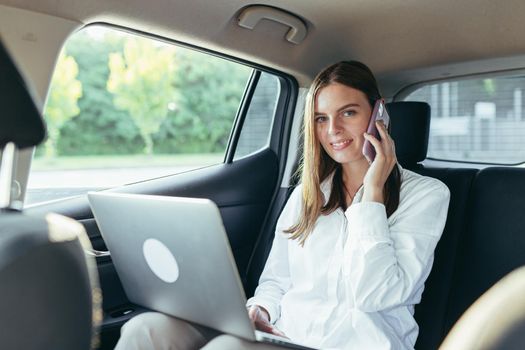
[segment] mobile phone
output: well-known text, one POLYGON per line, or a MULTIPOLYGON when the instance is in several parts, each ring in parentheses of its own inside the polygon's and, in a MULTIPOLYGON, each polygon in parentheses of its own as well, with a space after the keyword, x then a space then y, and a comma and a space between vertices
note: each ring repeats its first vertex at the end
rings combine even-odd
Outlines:
MULTIPOLYGON (((384 99, 378 99, 375 104, 373 109, 367 130, 367 133, 374 136, 379 140, 381 140, 380 136, 375 123, 377 121, 382 120, 386 128, 389 126, 390 118, 386 109, 384 99)), ((371 163, 375 159, 376 153, 374 146, 366 139, 363 146, 362 152, 366 159, 371 163)))

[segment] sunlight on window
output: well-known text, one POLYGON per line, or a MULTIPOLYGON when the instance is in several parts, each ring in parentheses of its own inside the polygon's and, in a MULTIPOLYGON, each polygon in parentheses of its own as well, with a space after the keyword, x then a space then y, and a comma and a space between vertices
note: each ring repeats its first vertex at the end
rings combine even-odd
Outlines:
POLYGON ((223 162, 232 126, 251 72, 251 68, 213 56, 102 26, 91 26, 78 32, 69 39, 58 59, 44 111, 44 116, 48 126, 48 140, 36 150, 29 181, 26 204, 82 193, 90 189, 112 187, 190 170, 223 162), (49 195, 51 189, 57 193, 49 195))

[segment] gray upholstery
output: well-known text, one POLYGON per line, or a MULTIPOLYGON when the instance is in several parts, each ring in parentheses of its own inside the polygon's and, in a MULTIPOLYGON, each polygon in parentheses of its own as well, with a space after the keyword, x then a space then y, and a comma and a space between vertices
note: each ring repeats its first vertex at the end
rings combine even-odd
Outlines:
MULTIPOLYGON (((85 250, 92 248, 82 225, 71 219, 55 214, 48 214, 43 217, 31 217, 13 209, 9 195, 0 209, 0 348, 5 349, 89 349, 97 345, 95 327, 101 320, 101 293, 98 285, 97 268, 94 260, 86 257, 85 250)), ((41 142, 45 135, 44 123, 26 83, 4 47, 0 44, 0 120, 0 148, 3 154, 1 170, 8 168, 10 171, 0 171, 5 188, 0 188, 0 194, 10 193, 14 163, 6 160, 14 160, 17 149, 34 146, 41 142)))
POLYGON ((59 216, 51 216, 47 218, 37 218, 17 213, 4 213, 0 214, 0 311, 0 341, 4 349, 89 349, 98 342, 94 335, 92 324, 94 319, 100 320, 100 291, 97 286, 96 265, 94 261, 86 262, 81 241, 87 237, 81 225, 69 219, 59 216))

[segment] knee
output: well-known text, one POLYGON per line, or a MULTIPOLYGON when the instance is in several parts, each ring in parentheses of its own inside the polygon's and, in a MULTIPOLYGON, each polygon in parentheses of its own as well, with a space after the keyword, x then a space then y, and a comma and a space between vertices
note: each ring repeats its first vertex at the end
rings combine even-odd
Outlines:
POLYGON ((250 347, 248 342, 236 337, 231 335, 224 334, 216 337, 207 344, 201 350, 227 349, 232 350, 244 350, 250 347))
POLYGON ((152 330, 157 329, 165 323, 169 322, 169 317, 163 314, 155 312, 147 312, 138 315, 132 318, 123 325, 121 331, 122 335, 127 334, 125 335, 139 334, 143 332, 151 333, 152 330))
POLYGON ((171 318, 163 314, 155 312, 147 312, 135 316, 124 324, 121 329, 121 335, 118 343, 116 349, 152 349, 157 348, 158 343, 163 341, 166 334, 171 334, 169 327, 174 328, 171 318))
POLYGON ((116 349, 193 349, 198 348, 204 344, 206 340, 193 326, 186 322, 157 312, 148 312, 136 316, 127 322, 121 329, 121 336, 117 345, 116 349))

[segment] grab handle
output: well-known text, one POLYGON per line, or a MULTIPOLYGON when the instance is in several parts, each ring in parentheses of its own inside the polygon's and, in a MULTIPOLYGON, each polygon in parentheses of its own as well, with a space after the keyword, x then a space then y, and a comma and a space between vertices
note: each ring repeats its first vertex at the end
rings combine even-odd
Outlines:
POLYGON ((307 29, 305 24, 298 17, 278 9, 265 6, 256 6, 258 5, 245 8, 240 14, 238 20, 238 24, 242 27, 252 29, 263 19, 266 19, 280 23, 290 27, 290 28, 285 37, 287 41, 295 44, 299 44, 303 41, 307 34, 307 29))

